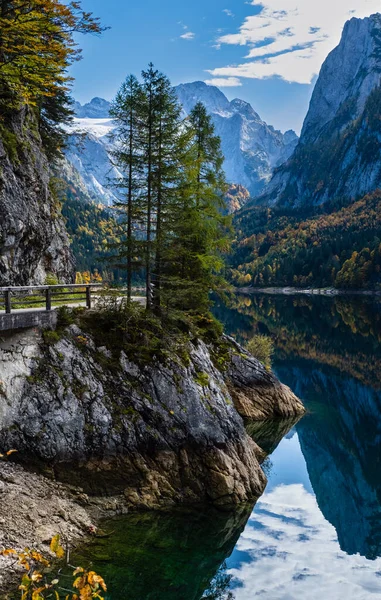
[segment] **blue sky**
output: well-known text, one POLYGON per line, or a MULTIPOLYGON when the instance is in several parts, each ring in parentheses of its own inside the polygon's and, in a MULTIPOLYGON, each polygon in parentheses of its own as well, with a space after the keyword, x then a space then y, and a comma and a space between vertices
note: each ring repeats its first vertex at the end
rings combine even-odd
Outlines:
POLYGON ((81 37, 80 42, 83 49, 83 60, 73 67, 72 73, 76 80, 73 89, 75 98, 83 103, 95 96, 111 99, 128 73, 139 73, 152 60, 157 68, 165 72, 174 84, 198 80, 216 83, 229 98, 239 97, 249 101, 265 121, 283 130, 293 128, 299 131, 308 106, 316 75, 325 56, 338 43, 343 25, 350 16, 367 16, 381 7, 381 0, 321 0, 317 3, 309 0, 201 0, 187 2, 176 0, 82 0, 83 7, 100 17, 103 24, 112 27, 100 37, 81 37))

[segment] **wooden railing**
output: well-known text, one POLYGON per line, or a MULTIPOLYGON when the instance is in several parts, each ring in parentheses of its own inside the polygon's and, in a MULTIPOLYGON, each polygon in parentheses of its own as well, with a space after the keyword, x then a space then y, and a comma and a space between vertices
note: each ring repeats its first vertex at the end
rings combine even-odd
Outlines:
POLYGON ((36 286, 12 287, 0 287, 0 311, 3 310, 7 314, 11 314, 12 310, 45 307, 46 311, 51 311, 54 305, 61 305, 70 304, 71 299, 76 302, 86 302, 86 306, 89 310, 92 305, 92 290, 103 288, 103 284, 62 284, 49 286, 48 285, 36 286))

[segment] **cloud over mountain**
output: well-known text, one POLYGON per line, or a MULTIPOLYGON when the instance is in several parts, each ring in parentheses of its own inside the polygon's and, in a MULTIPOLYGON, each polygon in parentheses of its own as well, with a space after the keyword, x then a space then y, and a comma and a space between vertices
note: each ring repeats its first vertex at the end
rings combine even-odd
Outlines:
POLYGON ((309 84, 319 72, 323 60, 339 41, 344 22, 352 16, 362 18, 380 10, 380 0, 351 0, 350 4, 345 0, 321 0, 315 3, 308 0, 252 0, 254 14, 247 17, 237 32, 224 35, 217 39, 217 44, 244 46, 248 48, 248 52, 244 58, 245 62, 239 64, 216 68, 208 71, 214 78, 250 78, 263 79, 276 76, 290 82, 309 84))

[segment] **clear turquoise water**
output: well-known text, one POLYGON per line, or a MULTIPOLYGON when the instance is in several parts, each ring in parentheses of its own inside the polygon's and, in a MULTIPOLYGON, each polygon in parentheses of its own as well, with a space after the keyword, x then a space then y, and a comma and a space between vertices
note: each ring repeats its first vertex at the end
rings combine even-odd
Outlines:
POLYGON ((106 525, 116 531, 109 539, 96 541, 85 551, 109 583, 108 600, 189 600, 212 599, 251 600, 256 597, 271 600, 362 600, 381 597, 381 308, 379 301, 366 298, 346 299, 256 296, 238 299, 235 309, 215 308, 228 331, 242 341, 259 332, 271 335, 275 343, 274 371, 304 400, 309 412, 282 440, 264 464, 269 481, 266 491, 254 507, 230 514, 208 510, 185 513, 133 515, 106 525))

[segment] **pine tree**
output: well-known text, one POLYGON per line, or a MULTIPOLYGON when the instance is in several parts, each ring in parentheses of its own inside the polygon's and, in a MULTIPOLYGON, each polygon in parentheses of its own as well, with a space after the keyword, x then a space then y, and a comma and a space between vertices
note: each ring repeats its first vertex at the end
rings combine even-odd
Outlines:
POLYGON ((118 204, 127 210, 127 241, 119 246, 118 255, 127 257, 129 299, 131 295, 132 254, 137 254, 144 260, 146 275, 147 309, 161 316, 176 312, 206 314, 210 307, 209 292, 221 286, 223 281, 220 275, 223 265, 221 253, 229 247, 228 235, 229 221, 222 213, 226 186, 222 168, 223 160, 219 138, 215 136, 213 124, 203 105, 197 105, 189 118, 184 121, 181 107, 168 79, 150 64, 147 71, 143 71, 141 85, 132 75, 128 78, 113 104, 112 115, 117 121, 117 151, 113 154, 124 178, 116 185, 125 190, 125 197, 118 204), (134 223, 140 218, 144 239, 137 246, 133 236, 134 223))
POLYGON ((155 240, 154 244, 155 256, 153 279, 153 306, 156 312, 160 314, 162 301, 161 294, 165 283, 163 279, 169 258, 168 251, 173 235, 174 220, 178 203, 179 191, 183 182, 183 173, 186 162, 189 143, 189 134, 184 125, 181 113, 181 106, 168 78, 162 74, 159 74, 156 92, 156 118, 154 142, 153 186, 155 213, 155 240))
POLYGON ((156 120, 157 100, 157 91, 159 72, 155 70, 153 64, 150 63, 147 71, 142 71, 143 86, 146 96, 144 121, 145 133, 145 142, 143 146, 143 150, 146 167, 146 204, 147 208, 146 225, 146 247, 145 258, 146 280, 147 309, 150 310, 152 305, 152 246, 153 234, 152 230, 153 208, 153 182, 154 160, 154 141, 156 120))
POLYGON ((144 120, 144 109, 146 98, 142 87, 134 75, 130 75, 122 86, 113 103, 110 112, 117 125, 113 137, 116 149, 112 153, 113 159, 122 172, 122 177, 113 182, 120 200, 116 202, 115 206, 124 211, 126 220, 126 239, 122 246, 119 245, 117 256, 118 260, 126 259, 127 275, 127 292, 128 302, 131 302, 132 290, 132 279, 134 269, 141 268, 141 262, 138 258, 141 253, 142 241, 136 237, 136 233, 145 226, 145 207, 141 197, 144 184, 144 156, 142 152, 144 120))
POLYGON ((192 111, 188 119, 192 134, 192 142, 187 155, 184 183, 175 226, 175 233, 173 242, 172 291, 168 290, 168 297, 173 307, 177 306, 183 310, 206 313, 210 306, 210 291, 226 286, 221 274, 224 264, 221 254, 230 248, 229 234, 231 219, 223 216, 224 208, 224 196, 227 188, 222 168, 223 162, 220 140, 215 134, 213 123, 204 106, 199 102, 192 111))

